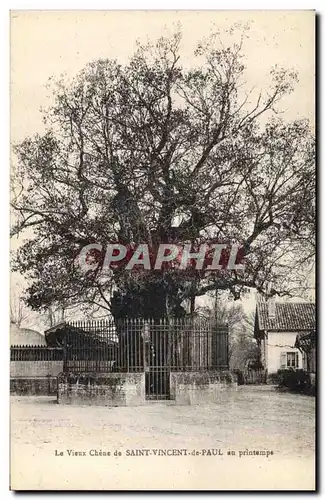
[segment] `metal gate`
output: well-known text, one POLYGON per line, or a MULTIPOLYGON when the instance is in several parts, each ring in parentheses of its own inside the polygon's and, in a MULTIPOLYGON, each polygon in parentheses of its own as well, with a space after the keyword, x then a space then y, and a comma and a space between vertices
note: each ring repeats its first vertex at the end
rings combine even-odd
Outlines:
POLYGON ((169 325, 159 324, 151 324, 145 324, 144 337, 144 363, 145 379, 146 399, 155 400, 165 400, 170 398, 170 371, 171 367, 170 352, 170 344, 169 325))
POLYGON ((216 325, 209 320, 195 319, 174 320, 163 321, 159 323, 149 322, 145 324, 143 332, 144 348, 144 364, 146 391, 146 398, 153 400, 162 400, 170 398, 170 372, 184 371, 203 371, 224 370, 228 369, 228 325, 216 325))

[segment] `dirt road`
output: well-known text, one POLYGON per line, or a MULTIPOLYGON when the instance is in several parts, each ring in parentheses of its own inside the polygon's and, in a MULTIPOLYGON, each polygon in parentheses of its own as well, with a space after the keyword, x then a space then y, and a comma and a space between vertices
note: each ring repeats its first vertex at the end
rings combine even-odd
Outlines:
POLYGON ((144 407, 123 408, 68 406, 59 405, 51 398, 11 397, 11 445, 12 461, 11 480, 12 488, 25 489, 39 488, 54 489, 141 489, 145 488, 166 489, 238 489, 242 488, 273 489, 314 489, 314 461, 315 399, 310 397, 288 394, 280 394, 267 388, 244 387, 235 392, 224 394, 219 403, 202 406, 178 406, 154 403, 144 407))

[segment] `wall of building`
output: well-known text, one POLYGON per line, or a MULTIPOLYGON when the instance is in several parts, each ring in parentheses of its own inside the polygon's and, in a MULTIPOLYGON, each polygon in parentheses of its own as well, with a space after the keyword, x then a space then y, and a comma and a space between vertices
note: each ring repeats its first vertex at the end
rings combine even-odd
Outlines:
POLYGON ((65 374, 61 374, 58 379, 58 395, 57 397, 58 403, 65 404, 99 405, 104 406, 135 406, 144 404, 145 400, 145 378, 144 373, 120 373, 98 374, 86 374, 79 375, 69 373, 65 374))
POLYGON ((302 354, 298 349, 293 347, 296 340, 297 332, 268 332, 266 343, 267 353, 267 365, 268 375, 273 374, 277 372, 281 367, 281 353, 293 352, 298 353, 298 368, 301 369, 303 368, 303 363, 302 354))
POLYGON ((212 372, 203 371, 197 372, 172 372, 170 376, 170 389, 171 399, 175 401, 176 404, 185 405, 192 405, 217 402, 220 398, 223 391, 229 390, 233 390, 237 388, 237 379, 235 375, 228 371, 212 372))
POLYGON ((262 338, 259 345, 260 346, 261 360, 262 365, 266 367, 267 365, 267 354, 266 339, 262 338))

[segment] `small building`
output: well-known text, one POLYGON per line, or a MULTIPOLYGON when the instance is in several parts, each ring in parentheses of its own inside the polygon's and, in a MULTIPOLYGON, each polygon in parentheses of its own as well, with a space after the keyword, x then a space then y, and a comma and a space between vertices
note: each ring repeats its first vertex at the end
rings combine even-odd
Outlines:
POLYGON ((46 341, 45 336, 38 332, 38 331, 26 328, 22 328, 18 327, 15 323, 10 323, 10 346, 45 346, 47 345, 46 341))
POLYGON ((262 301, 257 303, 255 320, 254 335, 260 348, 261 354, 261 362, 266 369, 269 375, 276 374, 279 369, 303 369, 305 363, 303 354, 296 344, 297 335, 309 333, 315 329, 315 303, 275 303, 274 310, 272 316, 269 313, 269 307, 267 303, 262 301))

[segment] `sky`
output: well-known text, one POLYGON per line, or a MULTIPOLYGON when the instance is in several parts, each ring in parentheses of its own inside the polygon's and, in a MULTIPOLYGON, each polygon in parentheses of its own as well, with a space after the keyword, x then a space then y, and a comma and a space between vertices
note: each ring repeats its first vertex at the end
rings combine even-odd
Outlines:
POLYGON ((266 88, 269 83, 269 70, 275 64, 293 68, 298 71, 300 80, 294 93, 282 102, 288 119, 307 116, 313 121, 314 107, 314 11, 132 11, 13 11, 11 17, 11 134, 13 142, 21 140, 26 136, 43 130, 40 109, 48 104, 46 84, 50 76, 58 77, 65 72, 71 78, 90 61, 100 58, 116 58, 124 64, 134 51, 136 40, 156 39, 160 36, 174 31, 181 22, 183 36, 181 48, 182 62, 189 64, 193 63, 192 50, 197 41, 208 35, 211 29, 217 28, 222 30, 228 28, 236 22, 251 22, 250 38, 245 41, 244 50, 247 57, 246 62, 247 66, 246 77, 247 81, 258 88, 266 88))
MULTIPOLYGON (((183 37, 180 52, 183 65, 190 67, 193 63, 193 49, 196 43, 215 29, 223 30, 238 22, 251 23, 250 34, 244 45, 246 71, 245 76, 249 86, 256 86, 256 91, 266 89, 270 82, 269 71, 275 64, 295 69, 300 76, 294 92, 283 99, 281 106, 285 120, 307 117, 314 123, 315 78, 314 31, 314 11, 246 11, 11 11, 11 142, 22 141, 26 136, 45 131, 40 110, 51 104, 51 95, 46 85, 50 76, 57 78, 64 73, 70 79, 89 62, 101 58, 116 58, 122 63, 126 63, 135 50, 136 39, 145 42, 147 38, 154 40, 161 36, 173 33, 180 22, 183 37)), ((255 293, 243 302, 246 310, 253 309, 255 302, 255 293)), ((11 283, 14 288, 23 281, 16 277, 11 283)), ((20 240, 14 240, 11 244, 12 248, 16 247, 20 240)))

